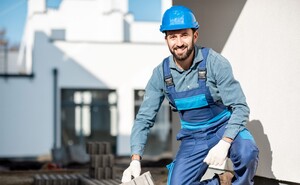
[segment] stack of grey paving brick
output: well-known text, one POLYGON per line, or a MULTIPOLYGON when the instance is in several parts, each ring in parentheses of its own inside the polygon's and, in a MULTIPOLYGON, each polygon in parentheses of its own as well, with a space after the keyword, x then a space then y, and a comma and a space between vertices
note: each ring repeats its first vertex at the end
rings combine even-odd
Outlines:
POLYGON ((86 148, 87 153, 90 155, 90 159, 89 174, 90 177, 99 180, 114 179, 115 177, 114 156, 111 152, 111 144, 108 142, 88 142, 86 148))
POLYGON ((47 174, 38 174, 34 175, 33 180, 34 178, 34 185, 80 185, 80 180, 82 177, 82 175, 80 174, 58 174, 51 173, 47 174))
MULTIPOLYGON (((114 156, 111 152, 111 146, 109 142, 88 142, 86 146, 86 150, 90 157, 89 176, 85 176, 81 178, 81 185, 120 185, 121 183, 120 179, 115 179, 115 171, 116 171, 114 167, 114 156)), ((148 172, 144 173, 140 176, 136 178, 131 180, 130 182, 124 183, 121 185, 154 185, 152 177, 150 173, 151 172, 148 172)))

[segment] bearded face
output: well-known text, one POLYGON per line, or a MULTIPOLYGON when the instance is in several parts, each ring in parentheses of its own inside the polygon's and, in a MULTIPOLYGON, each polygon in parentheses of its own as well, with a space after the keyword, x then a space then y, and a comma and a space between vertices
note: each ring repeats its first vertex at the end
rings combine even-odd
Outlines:
POLYGON ((177 62, 179 62, 184 61, 190 57, 193 52, 196 39, 197 39, 197 34, 191 29, 182 29, 184 30, 180 30, 168 31, 166 34, 166 39, 169 49, 171 53, 174 57, 177 62))

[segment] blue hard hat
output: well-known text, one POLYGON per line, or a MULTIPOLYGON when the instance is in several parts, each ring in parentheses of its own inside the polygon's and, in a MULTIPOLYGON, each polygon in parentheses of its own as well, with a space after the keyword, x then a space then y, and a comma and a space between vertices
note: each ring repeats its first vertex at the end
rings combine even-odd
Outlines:
POLYGON ((190 28, 194 29, 198 29, 199 27, 199 25, 194 15, 190 9, 186 7, 182 6, 172 6, 172 7, 165 11, 165 12, 162 19, 162 23, 160 27, 160 31, 163 32, 173 30, 186 29, 190 28))

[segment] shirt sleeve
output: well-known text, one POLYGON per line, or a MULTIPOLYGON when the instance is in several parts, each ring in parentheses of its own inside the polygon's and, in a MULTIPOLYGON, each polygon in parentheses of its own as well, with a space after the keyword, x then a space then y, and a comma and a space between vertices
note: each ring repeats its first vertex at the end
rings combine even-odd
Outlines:
POLYGON ((161 76, 159 70, 159 66, 153 70, 152 75, 146 86, 145 90, 145 94, 143 98, 143 101, 136 116, 132 129, 130 141, 131 143, 131 154, 138 154, 141 156, 143 155, 145 146, 147 141, 148 134, 151 128, 154 124, 156 116, 164 99, 163 88, 164 82, 161 76))
POLYGON ((230 64, 227 59, 226 59, 221 55, 213 51, 212 58, 212 69, 216 82, 216 87, 221 98, 221 100, 225 106, 229 107, 232 112, 231 116, 226 127, 225 133, 224 133, 223 137, 228 137, 234 139, 240 131, 244 129, 247 122, 249 118, 250 111, 246 101, 246 98, 243 92, 240 84, 234 77, 231 65, 230 64))

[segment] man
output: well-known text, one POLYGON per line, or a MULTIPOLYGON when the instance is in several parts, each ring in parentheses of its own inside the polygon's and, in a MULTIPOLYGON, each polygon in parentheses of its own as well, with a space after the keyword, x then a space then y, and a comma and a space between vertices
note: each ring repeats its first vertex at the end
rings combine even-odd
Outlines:
POLYGON ((169 170, 168 179, 168 185, 215 184, 229 184, 242 185, 253 184, 253 178, 255 174, 258 162, 258 150, 251 134, 245 127, 249 115, 249 111, 244 94, 238 81, 234 79, 231 66, 225 58, 211 49, 205 48, 201 48, 195 45, 198 38, 198 31, 199 26, 191 10, 183 6, 173 6, 164 13, 161 26, 160 31, 164 33, 166 42, 172 55, 168 57, 159 65, 154 70, 145 90, 145 94, 143 102, 136 117, 131 136, 131 151, 132 153, 130 166, 123 173, 122 182, 126 182, 130 181, 132 176, 135 177, 139 176, 141 172, 141 166, 140 161, 142 157, 149 130, 153 125, 157 113, 164 98, 168 99, 173 110, 178 111, 181 123, 181 129, 177 135, 177 140, 181 141, 175 160, 167 166, 169 170), (234 175, 228 172, 220 175, 216 175, 211 179, 200 182, 201 178, 205 173, 209 165, 222 165, 228 157, 233 161, 234 175))

